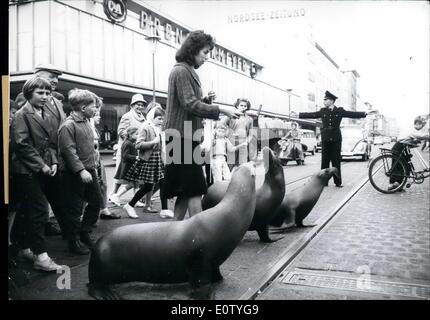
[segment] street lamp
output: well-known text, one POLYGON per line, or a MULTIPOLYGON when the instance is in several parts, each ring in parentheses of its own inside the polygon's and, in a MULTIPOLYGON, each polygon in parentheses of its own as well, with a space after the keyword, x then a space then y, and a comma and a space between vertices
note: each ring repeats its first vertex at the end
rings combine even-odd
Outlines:
POLYGON ((286 90, 288 94, 288 99, 289 115, 289 119, 291 122, 291 93, 293 89, 286 89, 286 90))
POLYGON ((152 46, 152 58, 153 86, 153 102, 156 102, 155 85, 155 54, 157 49, 157 45, 158 43, 161 39, 161 37, 156 34, 155 29, 154 23, 152 20, 150 24, 150 29, 151 31, 149 36, 145 36, 145 39, 151 42, 152 46))

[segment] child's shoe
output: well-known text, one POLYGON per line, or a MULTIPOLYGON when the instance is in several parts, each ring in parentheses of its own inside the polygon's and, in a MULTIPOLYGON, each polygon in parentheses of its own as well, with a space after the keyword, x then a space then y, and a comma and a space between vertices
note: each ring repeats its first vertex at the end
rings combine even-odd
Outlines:
POLYGON ((115 194, 111 194, 109 197, 109 201, 113 203, 118 206, 121 206, 120 201, 120 199, 118 195, 114 193, 115 194))
POLYGON ((127 204, 124 205, 124 209, 125 209, 129 217, 135 219, 139 218, 139 217, 136 213, 135 209, 127 203, 127 204))
POLYGON ((160 215, 161 218, 174 218, 174 212, 168 209, 164 210, 161 210, 160 215))
POLYGON ((62 268, 61 267, 61 266, 56 264, 50 257, 46 255, 44 259, 41 260, 40 255, 35 259, 35 260, 33 265, 34 269, 48 272, 56 271, 62 268))
POLYGON ((145 205, 143 202, 139 201, 137 201, 135 205, 135 207, 144 207, 145 205))
POLYGON ((389 184, 388 189, 388 191, 398 188, 397 187, 400 185, 397 181, 391 184, 389 184))

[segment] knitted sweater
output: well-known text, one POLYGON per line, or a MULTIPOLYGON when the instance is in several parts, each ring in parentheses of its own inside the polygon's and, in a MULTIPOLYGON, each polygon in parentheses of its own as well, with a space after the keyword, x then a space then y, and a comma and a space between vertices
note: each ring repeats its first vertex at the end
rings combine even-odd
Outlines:
POLYGON ((181 137, 191 139, 193 133, 199 129, 203 129, 202 118, 215 119, 219 119, 219 106, 209 104, 202 102, 202 93, 201 84, 198 76, 193 67, 183 62, 175 64, 169 76, 166 113, 163 126, 164 130, 171 129, 175 129, 180 133, 181 137), (184 132, 184 125, 185 121, 189 121, 192 126, 190 132, 184 132))

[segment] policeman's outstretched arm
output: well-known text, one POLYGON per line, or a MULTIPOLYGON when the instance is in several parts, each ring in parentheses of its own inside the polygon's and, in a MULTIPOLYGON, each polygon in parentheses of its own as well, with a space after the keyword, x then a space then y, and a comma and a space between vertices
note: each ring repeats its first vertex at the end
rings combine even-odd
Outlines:
POLYGON ((299 114, 299 118, 304 119, 306 118, 311 119, 320 118, 322 117, 321 112, 321 110, 320 110, 316 112, 300 112, 299 114))

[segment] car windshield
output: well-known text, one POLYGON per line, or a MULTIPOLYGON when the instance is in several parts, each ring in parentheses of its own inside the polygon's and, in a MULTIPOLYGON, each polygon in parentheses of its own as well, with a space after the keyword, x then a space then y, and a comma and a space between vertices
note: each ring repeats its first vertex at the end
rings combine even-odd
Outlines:
POLYGON ((362 130, 361 128, 347 128, 349 129, 344 129, 342 130, 342 134, 343 138, 350 138, 350 139, 354 138, 359 139, 363 139, 363 135, 362 130))

